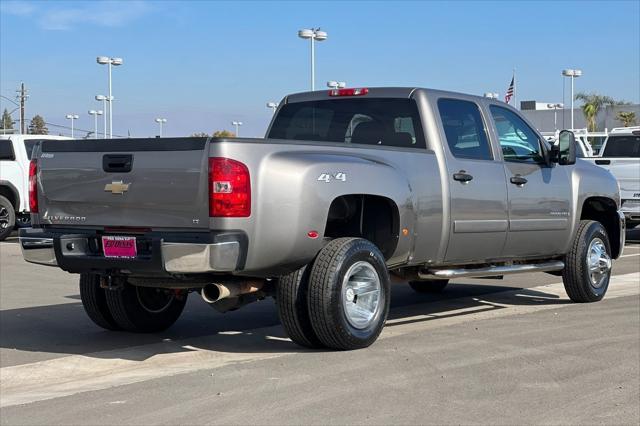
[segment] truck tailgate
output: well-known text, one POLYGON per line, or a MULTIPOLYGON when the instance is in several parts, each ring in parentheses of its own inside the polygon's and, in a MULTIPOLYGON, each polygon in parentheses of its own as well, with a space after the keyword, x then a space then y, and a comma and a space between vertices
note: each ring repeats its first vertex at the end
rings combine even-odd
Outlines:
POLYGON ((40 222, 44 224, 66 225, 162 228, 208 228, 208 146, 206 138, 165 138, 161 139, 132 139, 77 141, 51 141, 43 142, 38 160, 38 189, 40 222))

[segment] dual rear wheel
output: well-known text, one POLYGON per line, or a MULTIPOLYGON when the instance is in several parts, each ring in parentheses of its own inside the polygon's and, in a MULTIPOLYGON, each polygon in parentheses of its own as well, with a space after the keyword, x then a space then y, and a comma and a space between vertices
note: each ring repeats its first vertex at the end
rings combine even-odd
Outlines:
POLYGON ((84 273, 80 275, 80 295, 85 310, 90 319, 99 326, 112 331, 123 330, 132 332, 149 333, 163 331, 175 323, 184 309, 188 295, 187 291, 135 286, 126 283, 119 287, 111 289, 105 289, 100 286, 100 277, 94 274, 84 273))

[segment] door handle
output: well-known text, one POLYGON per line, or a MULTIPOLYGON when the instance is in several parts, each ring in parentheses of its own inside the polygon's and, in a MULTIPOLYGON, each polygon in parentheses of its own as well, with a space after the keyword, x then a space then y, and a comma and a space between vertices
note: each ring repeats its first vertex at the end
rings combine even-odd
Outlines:
POLYGON ((518 186, 522 186, 528 182, 529 181, 525 178, 519 175, 517 175, 510 178, 510 182, 518 186))
POLYGON ((465 183, 466 183, 472 180, 473 176, 469 174, 464 170, 460 170, 458 173, 454 173, 453 175, 453 179, 460 182, 465 183))
POLYGON ((595 160, 595 164, 600 165, 610 165, 611 161, 609 160, 595 160))

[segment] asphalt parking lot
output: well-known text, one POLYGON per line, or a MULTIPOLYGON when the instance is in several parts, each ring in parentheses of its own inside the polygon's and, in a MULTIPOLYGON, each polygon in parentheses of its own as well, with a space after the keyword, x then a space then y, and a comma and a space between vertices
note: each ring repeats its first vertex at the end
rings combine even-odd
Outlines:
POLYGON ((540 273, 511 276, 501 280, 457 280, 441 295, 417 295, 405 284, 394 285, 390 318, 381 338, 369 349, 351 352, 306 351, 289 342, 280 326, 273 301, 268 299, 235 312, 220 315, 193 294, 177 325, 162 334, 144 335, 106 332, 96 327, 85 315, 79 299, 76 276, 51 268, 24 263, 14 238, 0 244, 0 424, 13 424, 411 424, 640 424, 640 243, 628 242, 623 257, 614 263, 614 273, 606 299, 594 304, 570 304, 558 277, 540 273))

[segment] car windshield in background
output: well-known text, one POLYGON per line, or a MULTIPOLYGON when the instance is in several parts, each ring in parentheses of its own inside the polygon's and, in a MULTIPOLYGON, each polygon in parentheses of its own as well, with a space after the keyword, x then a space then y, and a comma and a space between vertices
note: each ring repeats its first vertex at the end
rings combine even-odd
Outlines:
POLYGON ((640 157, 640 136, 629 135, 627 136, 610 136, 606 144, 602 157, 633 157, 637 158, 640 157))
POLYGON ((281 108, 269 133, 268 138, 279 139, 361 144, 410 148, 425 148, 425 143, 416 103, 410 99, 367 98, 369 99, 341 99, 293 103, 285 105, 281 108))

